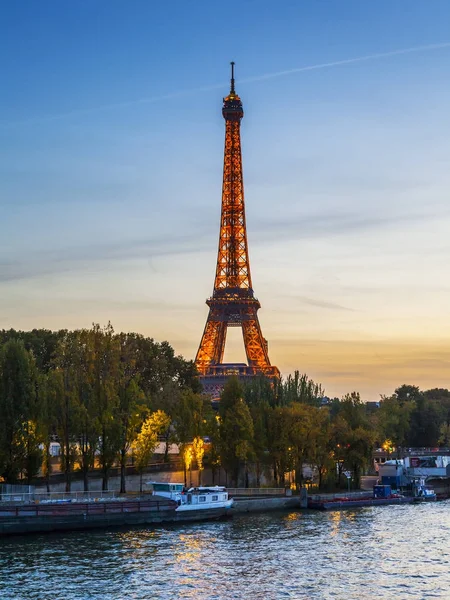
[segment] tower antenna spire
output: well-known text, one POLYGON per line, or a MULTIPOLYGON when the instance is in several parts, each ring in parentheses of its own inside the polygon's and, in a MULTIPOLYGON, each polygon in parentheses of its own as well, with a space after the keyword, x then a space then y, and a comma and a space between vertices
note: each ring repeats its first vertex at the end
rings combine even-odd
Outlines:
POLYGON ((231 61, 231 84, 230 93, 233 94, 235 93, 235 85, 234 72, 234 68, 235 62, 233 61, 231 61))

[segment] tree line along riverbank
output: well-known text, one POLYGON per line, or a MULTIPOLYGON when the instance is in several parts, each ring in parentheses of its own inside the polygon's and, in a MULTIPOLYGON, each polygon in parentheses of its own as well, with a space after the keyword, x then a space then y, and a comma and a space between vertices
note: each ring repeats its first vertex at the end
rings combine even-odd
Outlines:
POLYGON ((70 491, 74 470, 82 474, 85 490, 89 485, 89 474, 96 465, 101 471, 103 489, 107 489, 111 470, 118 466, 121 477, 121 491, 126 492, 126 465, 132 452, 134 469, 143 474, 159 441, 165 444, 167 461, 170 442, 178 444, 185 473, 191 468, 198 468, 200 475, 206 465, 214 472, 225 468, 229 484, 260 486, 263 480, 282 487, 289 472, 290 482, 298 486, 304 483, 303 465, 311 464, 321 489, 340 488, 344 471, 351 471, 355 487, 371 462, 373 448, 382 446, 391 451, 400 446, 433 447, 450 443, 450 392, 445 389, 422 390, 412 385, 401 385, 391 396, 381 398, 379 405, 365 404, 357 392, 351 391, 342 398, 326 399, 323 387, 297 371, 274 385, 264 377, 256 378, 246 385, 233 378, 225 385, 217 412, 202 394, 193 362, 176 355, 171 345, 134 333, 117 333, 108 325, 73 331, 0 331, 0 478, 6 482, 33 482, 39 473, 49 485, 53 467, 50 445, 57 440, 61 449, 61 470, 64 474, 65 488, 70 491))

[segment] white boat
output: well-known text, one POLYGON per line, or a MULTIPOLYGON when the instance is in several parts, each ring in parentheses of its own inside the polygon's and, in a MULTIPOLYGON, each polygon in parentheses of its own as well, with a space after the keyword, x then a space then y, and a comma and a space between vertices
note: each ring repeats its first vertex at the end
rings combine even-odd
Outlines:
POLYGON ((433 489, 426 487, 425 478, 419 478, 413 480, 413 486, 414 500, 417 502, 435 501, 437 498, 437 496, 433 489))
POLYGON ((185 513, 189 511, 198 516, 200 512, 207 518, 226 515, 233 506, 233 499, 229 499, 227 489, 224 486, 192 487, 188 489, 181 483, 169 483, 155 482, 151 481, 146 484, 151 485, 153 495, 171 499, 175 501, 178 505, 176 509, 176 513, 185 513))

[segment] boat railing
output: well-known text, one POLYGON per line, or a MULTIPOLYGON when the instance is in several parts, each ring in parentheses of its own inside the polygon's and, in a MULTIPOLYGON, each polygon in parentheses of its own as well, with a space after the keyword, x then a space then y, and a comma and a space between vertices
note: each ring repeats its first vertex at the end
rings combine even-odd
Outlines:
POLYGON ((237 496, 286 496, 286 488, 225 488, 230 497, 237 496))
POLYGON ((110 501, 102 502, 81 501, 72 503, 16 503, 0 504, 0 521, 6 519, 17 517, 70 517, 81 515, 85 518, 89 516, 108 515, 113 515, 129 513, 172 511, 176 508, 176 503, 170 500, 152 499, 150 496, 146 498, 123 498, 123 501, 119 502, 110 501))
POLYGON ((108 500, 124 500, 138 497, 151 496, 150 492, 139 492, 129 493, 122 495, 117 491, 103 491, 100 490, 96 491, 53 492, 16 493, 0 494, 0 503, 17 504, 22 504, 26 503, 37 504, 43 504, 59 502, 59 503, 82 502, 100 502, 108 500))
POLYGON ((350 491, 352 492, 332 493, 316 494, 308 496, 312 501, 317 502, 340 500, 351 498, 357 499, 360 498, 364 498, 372 495, 370 491, 350 491))

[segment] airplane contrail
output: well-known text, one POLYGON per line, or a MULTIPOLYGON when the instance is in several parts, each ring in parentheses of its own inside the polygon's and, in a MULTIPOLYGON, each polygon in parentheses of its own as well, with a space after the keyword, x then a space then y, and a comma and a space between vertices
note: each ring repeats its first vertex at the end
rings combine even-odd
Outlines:
MULTIPOLYGON (((196 93, 206 92, 225 88, 223 83, 189 89, 182 90, 157 96, 145 97, 116 103, 112 103, 84 109, 76 109, 63 113, 33 118, 12 122, 0 122, 1 128, 31 124, 39 124, 67 118, 74 116, 81 116, 105 110, 119 109, 142 104, 154 103, 172 99, 196 93)), ((450 42, 438 43, 418 46, 377 53, 335 61, 300 67, 244 78, 236 80, 236 85, 247 84, 309 71, 325 69, 355 63, 368 61, 400 55, 450 48, 450 42)))
POLYGON ((246 83, 255 82, 302 72, 322 69, 354 63, 367 61, 399 55, 401 55, 423 51, 430 51, 450 47, 450 41, 441 43, 412 47, 381 53, 376 53, 368 55, 336 61, 301 67, 286 70, 247 78, 240 80, 236 80, 236 84, 241 83, 246 83))

